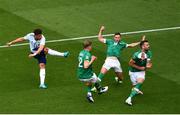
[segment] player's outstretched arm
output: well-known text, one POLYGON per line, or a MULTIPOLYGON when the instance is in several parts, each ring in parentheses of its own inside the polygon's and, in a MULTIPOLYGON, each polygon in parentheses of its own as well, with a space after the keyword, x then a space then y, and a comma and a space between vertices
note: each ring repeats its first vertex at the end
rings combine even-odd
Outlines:
POLYGON ((97 58, 98 57, 93 56, 92 55, 91 60, 90 62, 86 60, 85 62, 84 60, 84 67, 85 69, 89 67, 97 58))
POLYGON ((135 47, 140 44, 140 42, 145 40, 145 37, 147 36, 143 35, 141 39, 141 41, 133 43, 129 44, 128 43, 128 48, 132 48, 135 47))
POLYGON ((7 43, 7 46, 10 46, 17 43, 25 41, 25 39, 21 37, 22 38, 18 38, 14 40, 7 43))
POLYGON ((103 26, 101 26, 98 36, 98 40, 103 43, 104 43, 105 38, 103 37, 102 33, 105 29, 105 27, 103 26))
POLYGON ((147 68, 143 67, 136 65, 134 60, 132 58, 129 62, 129 66, 136 68, 136 69, 144 71, 144 70, 147 68))

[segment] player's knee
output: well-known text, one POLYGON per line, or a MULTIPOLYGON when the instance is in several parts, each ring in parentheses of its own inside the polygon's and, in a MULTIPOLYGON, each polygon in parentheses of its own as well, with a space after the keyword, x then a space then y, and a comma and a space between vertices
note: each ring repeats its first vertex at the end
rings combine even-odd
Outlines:
POLYGON ((108 70, 107 69, 103 67, 101 70, 101 73, 106 74, 108 70))
POLYGON ((40 69, 44 69, 45 68, 45 64, 44 63, 40 63, 39 65, 40 69))
POLYGON ((47 54, 49 49, 48 48, 44 48, 44 52, 47 54))
POLYGON ((139 83, 143 83, 145 81, 143 80, 145 79, 141 78, 136 81, 139 83))

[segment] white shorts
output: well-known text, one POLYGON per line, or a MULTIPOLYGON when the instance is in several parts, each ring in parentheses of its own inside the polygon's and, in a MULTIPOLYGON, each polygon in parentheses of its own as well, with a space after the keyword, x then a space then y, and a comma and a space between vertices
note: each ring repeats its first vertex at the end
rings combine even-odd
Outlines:
POLYGON ((121 65, 118 59, 114 59, 107 57, 104 64, 103 63, 103 68, 107 68, 105 69, 110 70, 112 68, 113 68, 115 72, 122 72, 122 70, 121 65))
POLYGON ((129 74, 132 84, 135 85, 137 84, 137 79, 139 78, 143 78, 145 81, 145 71, 135 72, 133 72, 129 71, 129 74))
POLYGON ((96 82, 98 79, 95 73, 93 73, 93 76, 89 79, 79 79, 80 81, 85 82, 96 83, 96 82))

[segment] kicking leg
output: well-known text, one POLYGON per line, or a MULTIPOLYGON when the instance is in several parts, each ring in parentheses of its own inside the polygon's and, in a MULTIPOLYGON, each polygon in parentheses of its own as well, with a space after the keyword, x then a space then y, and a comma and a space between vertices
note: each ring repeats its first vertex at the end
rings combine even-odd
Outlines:
POLYGON ((98 76, 98 77, 101 82, 104 76, 108 71, 106 68, 102 67, 101 71, 98 76))
POLYGON ((45 48, 44 50, 47 54, 55 56, 64 57, 68 57, 69 53, 70 52, 62 52, 64 53, 56 51, 49 48, 45 48))
MULTIPOLYGON (((99 77, 98 78, 94 72, 92 83, 93 81, 95 88, 95 90, 96 88, 99 93, 100 94, 104 93, 108 91, 108 86, 102 87, 100 83, 101 81, 101 80, 99 77)), ((102 74, 100 72, 100 77, 101 77, 102 74)), ((105 73, 108 71, 104 72, 105 73)), ((93 89, 94 89, 94 88, 93 87, 93 89)))
POLYGON ((101 71, 98 76, 97 81, 95 84, 96 89, 97 89, 99 92, 101 88, 102 88, 100 84, 100 83, 102 80, 104 76, 107 72, 108 70, 106 68, 102 67, 101 71))

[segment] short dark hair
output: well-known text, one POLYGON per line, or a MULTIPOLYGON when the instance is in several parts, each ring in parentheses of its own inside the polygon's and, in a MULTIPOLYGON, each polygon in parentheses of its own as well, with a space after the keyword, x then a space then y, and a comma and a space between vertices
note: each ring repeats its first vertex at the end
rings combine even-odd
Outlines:
POLYGON ((32 32, 36 35, 42 34, 42 30, 40 29, 36 29, 32 32))
POLYGON ((116 32, 114 35, 114 36, 119 35, 121 36, 121 33, 120 32, 116 32))
POLYGON ((145 41, 141 41, 140 43, 140 47, 141 49, 144 44, 145 43, 149 41, 147 40, 143 40, 145 41))
POLYGON ((87 47, 92 45, 92 42, 89 40, 85 40, 83 43, 83 47, 86 48, 87 48, 87 47))

